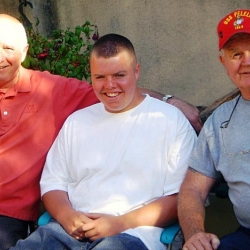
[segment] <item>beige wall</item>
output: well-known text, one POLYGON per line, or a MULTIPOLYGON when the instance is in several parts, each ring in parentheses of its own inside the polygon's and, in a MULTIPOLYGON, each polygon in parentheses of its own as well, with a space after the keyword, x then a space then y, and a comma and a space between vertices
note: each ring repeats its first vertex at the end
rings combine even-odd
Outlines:
MULTIPOLYGON (((250 1, 246 0, 237 1, 227 0, 107 0, 30 0, 34 6, 33 10, 26 9, 28 14, 39 18, 40 22, 39 28, 42 33, 49 32, 51 28, 56 27, 62 29, 82 24, 87 20, 98 26, 100 35, 112 32, 127 36, 134 44, 142 70, 139 85, 145 87, 168 94, 173 94, 196 105, 208 105, 232 90, 234 86, 230 81, 219 62, 218 57, 216 30, 217 23, 223 16, 238 8, 250 8, 250 1)), ((18 5, 19 0, 0 0, 0 11, 15 15, 13 11, 18 5)))

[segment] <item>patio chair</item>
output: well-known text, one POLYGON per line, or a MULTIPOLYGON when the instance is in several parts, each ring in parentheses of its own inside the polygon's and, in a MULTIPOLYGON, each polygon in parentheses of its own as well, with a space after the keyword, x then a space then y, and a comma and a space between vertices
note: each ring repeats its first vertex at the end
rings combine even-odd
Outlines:
POLYGON ((184 242, 183 234, 182 234, 180 226, 178 222, 172 224, 164 229, 164 230, 161 235, 160 240, 163 243, 167 245, 167 249, 170 250, 181 250, 184 242))

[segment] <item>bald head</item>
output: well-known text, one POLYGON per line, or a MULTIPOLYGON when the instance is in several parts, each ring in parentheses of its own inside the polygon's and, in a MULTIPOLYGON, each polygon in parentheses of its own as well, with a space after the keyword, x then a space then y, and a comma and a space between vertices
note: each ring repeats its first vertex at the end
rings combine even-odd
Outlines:
POLYGON ((17 49, 21 51, 27 46, 27 37, 25 29, 21 23, 20 22, 20 21, 13 17, 6 14, 0 14, 0 42, 3 41, 8 42, 14 46, 17 49))
POLYGON ((5 93, 15 84, 16 84, 19 78, 20 72, 21 63, 24 61, 27 54, 28 49, 27 38, 25 30, 22 24, 15 18, 5 14, 0 14, 0 65, 1 69, 0 80, 0 91, 5 93))

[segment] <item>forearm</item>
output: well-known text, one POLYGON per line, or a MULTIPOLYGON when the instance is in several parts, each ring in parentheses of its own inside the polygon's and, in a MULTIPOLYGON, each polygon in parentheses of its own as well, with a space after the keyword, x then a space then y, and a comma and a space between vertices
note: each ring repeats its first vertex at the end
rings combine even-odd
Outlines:
POLYGON ((211 249, 215 250, 219 247, 220 242, 217 236, 213 234, 205 232, 204 222, 205 220, 205 200, 196 192, 190 191, 192 192, 185 192, 181 191, 178 204, 178 212, 179 220, 185 240, 185 243, 182 250, 195 249, 211 249), (189 199, 182 199, 186 196, 189 199))
POLYGON ((140 226, 146 225, 150 226, 165 227, 170 224, 177 220, 177 194, 176 194, 168 196, 162 197, 140 208, 123 215, 122 218, 125 224, 126 229, 130 228, 134 228, 140 226))
POLYGON ((46 209, 50 214, 53 218, 60 222, 62 217, 65 217, 66 214, 70 214, 72 211, 73 210, 70 202, 68 198, 68 196, 67 192, 62 191, 58 190, 54 190, 44 194, 42 198, 44 205, 46 209))
POLYGON ((162 100, 164 96, 165 95, 158 92, 155 92, 155 91, 144 88, 139 88, 142 94, 147 94, 154 98, 161 100, 162 100))
POLYGON ((92 220, 87 217, 84 213, 77 211, 73 209, 70 202, 68 198, 68 194, 66 192, 57 190, 55 191, 51 191, 47 193, 42 197, 45 207, 53 218, 60 223, 67 233, 73 237, 77 239, 81 239, 84 237, 84 233, 82 229, 82 226, 87 223, 91 222, 92 220))
POLYGON ((185 240, 187 241, 190 237, 199 232, 205 232, 204 224, 205 218, 205 209, 203 200, 196 193, 192 193, 187 191, 182 192, 178 202, 178 216, 179 220, 184 236, 185 240), (188 200, 187 198, 183 197, 188 197, 188 200))
POLYGON ((204 232, 205 230, 204 226, 205 216, 205 202, 208 194, 211 188, 215 184, 215 179, 210 178, 196 171, 191 168, 190 167, 180 189, 178 200, 178 216, 181 227, 183 231, 184 235, 186 241, 195 234, 199 232, 204 232))

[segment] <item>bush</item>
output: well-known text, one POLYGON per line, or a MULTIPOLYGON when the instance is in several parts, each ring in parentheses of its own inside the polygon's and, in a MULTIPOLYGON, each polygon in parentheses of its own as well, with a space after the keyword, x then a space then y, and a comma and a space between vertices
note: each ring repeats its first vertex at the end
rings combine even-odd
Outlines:
POLYGON ((32 29, 27 30, 29 49, 25 60, 22 65, 26 68, 43 71, 46 70, 54 74, 58 74, 64 76, 77 78, 81 80, 83 79, 87 80, 90 75, 89 58, 91 49, 94 42, 99 38, 97 26, 91 25, 89 21, 87 21, 81 26, 76 26, 73 32, 69 28, 65 30, 57 30, 53 31, 51 36, 46 38, 36 32, 32 29))

